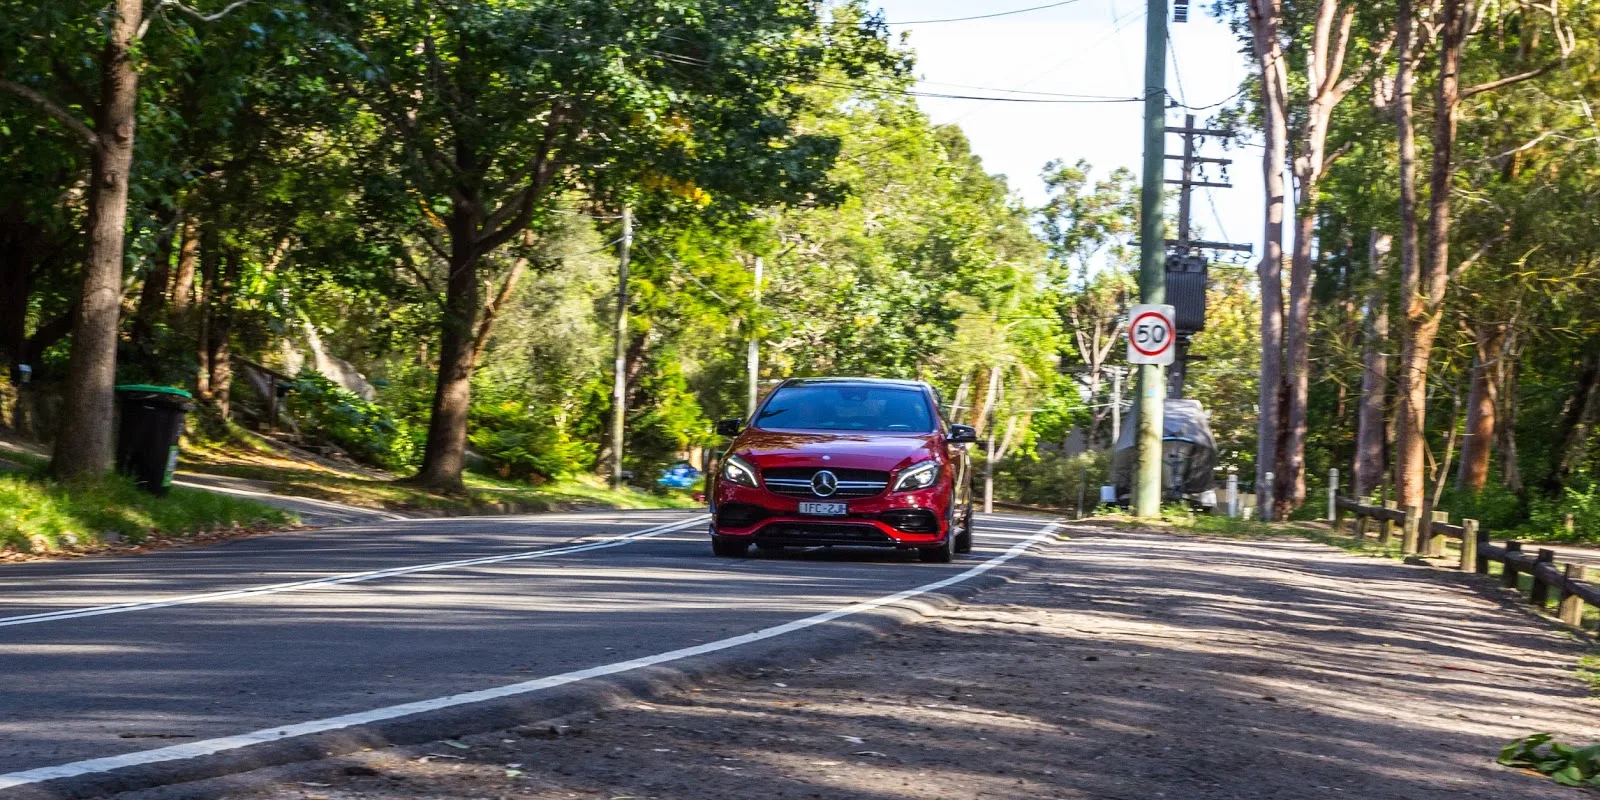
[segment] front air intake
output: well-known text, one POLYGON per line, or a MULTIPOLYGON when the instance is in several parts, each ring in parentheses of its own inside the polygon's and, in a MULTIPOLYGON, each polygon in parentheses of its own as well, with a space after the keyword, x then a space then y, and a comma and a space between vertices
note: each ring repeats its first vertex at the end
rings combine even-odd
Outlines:
POLYGON ((938 523, 937 518, 933 512, 925 509, 901 509, 880 513, 879 519, 894 528, 903 532, 912 533, 926 533, 930 534, 938 532, 938 523))

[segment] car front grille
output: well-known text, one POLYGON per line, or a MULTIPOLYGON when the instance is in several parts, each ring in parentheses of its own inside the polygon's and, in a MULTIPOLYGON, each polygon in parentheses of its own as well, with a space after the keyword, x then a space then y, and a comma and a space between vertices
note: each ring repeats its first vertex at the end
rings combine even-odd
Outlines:
POLYGON ((830 499, 864 498, 880 494, 887 488, 889 476, 887 472, 869 470, 804 467, 795 468, 791 467, 762 470, 762 480, 769 491, 787 496, 811 498, 824 497, 814 490, 812 480, 817 472, 826 469, 834 474, 838 480, 836 492, 825 496, 830 499))
POLYGON ((819 545, 824 544, 878 546, 892 546, 896 544, 895 540, 874 526, 864 524, 813 522, 780 522, 767 525, 755 534, 755 541, 800 545, 819 545))

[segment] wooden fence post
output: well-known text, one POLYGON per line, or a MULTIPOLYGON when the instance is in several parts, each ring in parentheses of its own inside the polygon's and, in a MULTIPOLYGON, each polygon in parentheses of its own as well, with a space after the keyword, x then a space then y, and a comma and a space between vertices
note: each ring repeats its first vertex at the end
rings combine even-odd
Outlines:
POLYGON ((1517 567, 1510 557, 1521 553, 1522 547, 1520 541, 1508 540, 1505 546, 1506 559, 1503 563, 1504 568, 1502 574, 1502 586, 1506 588, 1519 589, 1517 567))
POLYGON ((1478 564, 1478 521, 1473 519, 1463 519, 1463 534, 1461 545, 1459 568, 1462 572, 1475 571, 1478 564))
POLYGON ((1569 585, 1574 582, 1583 582, 1586 578, 1586 568, 1582 565, 1569 563, 1565 567, 1566 584, 1563 585, 1560 595, 1559 615, 1562 622, 1577 627, 1582 627, 1584 609, 1584 602, 1582 597, 1570 591, 1569 585))
MULTIPOLYGON (((1380 524, 1379 540, 1379 544, 1386 547, 1392 543, 1393 533, 1393 520, 1385 517, 1380 524)), ((1382 504, 1385 509, 1392 510, 1396 508, 1396 501, 1384 500, 1382 504)))
POLYGON ((1549 586, 1538 569, 1538 565, 1547 564, 1553 565, 1554 550, 1540 548, 1537 553, 1537 565, 1532 573, 1533 581, 1530 597, 1530 603, 1543 610, 1548 604, 1549 600, 1549 586))
POLYGON ((1489 545, 1489 532, 1485 529, 1479 529, 1477 521, 1473 520, 1476 543, 1475 550, 1477 555, 1476 564, 1476 573, 1488 575, 1490 561, 1484 549, 1489 545))
POLYGON ((1414 506, 1407 506, 1404 510, 1402 548, 1402 555, 1412 555, 1417 554, 1420 519, 1419 509, 1414 506))
POLYGON ((1445 553, 1445 544, 1447 538, 1443 533, 1436 533, 1432 523, 1440 523, 1449 524, 1449 512, 1434 511, 1430 510, 1425 521, 1427 526, 1424 551, 1428 557, 1442 557, 1445 553))

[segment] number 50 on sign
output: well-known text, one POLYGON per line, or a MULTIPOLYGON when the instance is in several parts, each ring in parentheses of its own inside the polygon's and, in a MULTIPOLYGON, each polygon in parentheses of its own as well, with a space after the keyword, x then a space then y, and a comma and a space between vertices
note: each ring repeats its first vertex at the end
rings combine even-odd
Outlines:
POLYGON ((1136 305, 1131 308, 1129 315, 1127 361, 1132 364, 1172 365, 1175 359, 1175 344, 1174 307, 1170 305, 1136 305))

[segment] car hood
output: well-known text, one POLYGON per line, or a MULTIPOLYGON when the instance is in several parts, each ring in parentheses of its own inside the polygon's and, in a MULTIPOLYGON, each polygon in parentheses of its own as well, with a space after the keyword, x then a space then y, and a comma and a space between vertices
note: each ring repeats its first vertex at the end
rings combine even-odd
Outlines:
POLYGON ((892 471, 938 456, 938 434, 909 434, 822 432, 780 432, 751 429, 740 434, 731 451, 763 468, 809 466, 892 471))

